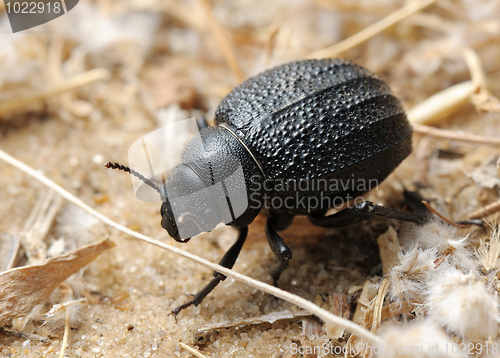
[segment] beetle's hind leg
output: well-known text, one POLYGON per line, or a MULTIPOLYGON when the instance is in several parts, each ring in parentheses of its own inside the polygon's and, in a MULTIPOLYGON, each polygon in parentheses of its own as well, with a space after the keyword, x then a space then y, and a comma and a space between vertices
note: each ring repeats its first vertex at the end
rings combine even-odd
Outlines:
POLYGON ((422 224, 428 221, 430 217, 430 212, 411 212, 387 207, 376 205, 369 201, 365 201, 328 216, 316 215, 309 215, 309 218, 312 223, 318 226, 327 227, 341 227, 364 221, 369 220, 377 216, 396 219, 415 223, 422 224))
MULTIPOLYGON (((180 311, 192 305, 196 306, 201 303, 204 298, 222 281, 226 279, 226 276, 220 273, 215 271, 213 274, 214 278, 200 291, 195 295, 193 299, 179 306, 171 311, 175 318, 180 311)), ((239 235, 237 240, 224 255, 219 263, 222 266, 226 267, 230 269, 234 266, 236 260, 246 239, 248 232, 248 227, 239 228, 239 235)))
POLYGON ((271 213, 271 216, 267 220, 265 229, 268 242, 275 256, 276 263, 271 270, 271 276, 272 276, 274 285, 277 286, 278 281, 282 272, 287 268, 289 261, 292 257, 292 252, 277 231, 286 229, 291 223, 293 219, 293 216, 286 214, 279 214, 271 213))

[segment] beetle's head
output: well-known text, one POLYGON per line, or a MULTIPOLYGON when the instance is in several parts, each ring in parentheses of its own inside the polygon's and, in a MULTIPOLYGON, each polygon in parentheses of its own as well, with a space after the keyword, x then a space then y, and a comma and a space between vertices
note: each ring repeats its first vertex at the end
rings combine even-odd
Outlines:
POLYGON ((174 169, 166 181, 160 186, 128 167, 115 163, 106 163, 106 168, 118 169, 126 171, 135 176, 159 193, 162 201, 160 212, 162 217, 161 222, 162 227, 167 231, 170 236, 179 242, 187 242, 192 237, 204 232, 208 232, 214 229, 222 220, 218 204, 210 190, 200 178, 189 166, 181 165, 174 169))
POLYGON ((161 225, 168 232, 171 237, 180 242, 186 242, 192 237, 204 232, 212 231, 222 220, 218 204, 210 190, 190 166, 180 165, 172 172, 162 187, 160 192, 162 199, 161 214, 162 218, 161 225))

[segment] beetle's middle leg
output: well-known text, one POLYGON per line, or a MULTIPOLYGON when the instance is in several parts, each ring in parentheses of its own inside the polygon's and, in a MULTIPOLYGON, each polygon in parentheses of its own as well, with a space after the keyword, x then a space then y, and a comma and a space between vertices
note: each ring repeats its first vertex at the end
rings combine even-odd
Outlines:
POLYGON ((271 270, 271 276, 272 276, 274 285, 277 286, 278 281, 281 274, 287 267, 290 259, 292 258, 292 252, 282 238, 277 232, 278 231, 286 229, 291 223, 293 219, 293 216, 288 214, 281 214, 271 213, 266 223, 266 227, 265 229, 268 242, 275 256, 276 263, 271 270))
MULTIPOLYGON (((179 312, 184 309, 192 305, 196 306, 201 303, 204 298, 222 281, 226 279, 226 276, 216 271, 214 271, 213 275, 214 277, 206 286, 195 295, 193 299, 187 302, 172 310, 171 313, 176 317, 179 312)), ((246 239, 248 232, 248 227, 239 228, 239 235, 237 240, 224 255, 219 263, 222 266, 226 267, 230 269, 234 266, 236 260, 246 239)))

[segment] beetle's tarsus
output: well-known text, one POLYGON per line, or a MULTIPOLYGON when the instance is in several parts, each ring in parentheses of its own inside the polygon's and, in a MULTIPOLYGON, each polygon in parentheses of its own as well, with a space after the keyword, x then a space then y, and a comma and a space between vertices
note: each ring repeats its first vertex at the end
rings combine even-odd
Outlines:
POLYGON ((454 223, 461 225, 474 225, 482 227, 484 230, 485 226, 485 221, 481 219, 470 219, 472 220, 457 221, 454 223))
POLYGON ((290 225, 292 217, 288 218, 272 213, 266 223, 266 236, 269 244, 275 256, 276 263, 271 270, 271 274, 274 286, 278 287, 278 282, 282 272, 287 268, 289 261, 292 257, 292 252, 278 233, 277 230, 283 230, 290 225))

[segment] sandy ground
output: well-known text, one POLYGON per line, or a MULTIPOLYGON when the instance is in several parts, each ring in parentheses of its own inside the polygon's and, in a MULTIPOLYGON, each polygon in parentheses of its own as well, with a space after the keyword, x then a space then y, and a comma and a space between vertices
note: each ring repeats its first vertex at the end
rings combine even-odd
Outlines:
MULTIPOLYGON (((12 35, 3 12, 0 42, 0 104, 57 86, 74 76, 94 68, 106 68, 111 77, 0 114, 0 148, 49 177, 106 216, 131 228, 217 263, 236 237, 234 229, 224 227, 198 237, 185 244, 175 243, 160 226, 159 203, 143 203, 134 196, 128 175, 104 169, 105 161, 127 162, 127 149, 139 137, 161 126, 156 112, 163 107, 180 116, 206 114, 211 121, 217 103, 238 82, 237 73, 228 66, 200 2, 87 2, 40 30, 31 30, 26 34, 12 35)), ((117 245, 70 278, 24 321, 17 320, 0 334, 0 355, 7 357, 58 357, 64 333, 64 314, 45 321, 45 313, 55 304, 84 296, 88 301, 72 311, 66 357, 188 357, 193 356, 180 347, 179 341, 196 348, 209 357, 291 357, 293 344, 316 346, 331 341, 321 327, 315 335, 303 331, 312 319, 299 317, 240 327, 215 329, 201 339, 194 334, 205 325, 227 321, 236 322, 286 310, 297 313, 299 308, 228 278, 197 307, 180 312, 176 322, 168 312, 185 301, 211 278, 211 271, 188 260, 126 236, 96 221, 72 204, 64 201, 42 242, 50 253, 59 254, 108 237, 117 245)), ((470 79, 470 74, 459 49, 467 46, 477 51, 494 94, 500 94, 497 77, 500 69, 500 7, 493 1, 482 0, 473 4, 466 1, 443 1, 338 56, 365 66, 385 79, 407 109, 450 85, 470 79)), ((353 2, 261 1, 219 1, 212 3, 214 19, 223 24, 245 78, 276 64, 300 58, 352 35, 401 7, 400 1, 353 2)), ((403 238, 412 225, 383 218, 341 229, 317 229, 301 217, 283 235, 295 255, 280 281, 279 287, 332 309, 332 299, 342 294, 346 301, 344 311, 350 319, 362 286, 367 279, 379 284, 383 273, 376 238, 392 224, 403 238)), ((456 220, 466 218, 466 214, 498 199, 500 186, 496 174, 497 147, 415 135, 413 154, 376 190, 367 195, 367 199, 396 207, 403 207, 402 188, 419 189, 442 213, 456 220)), ((0 161, 0 230, 3 249, 12 237, 21 237, 28 229, 25 223, 37 200, 49 190, 44 185, 0 161)), ((234 270, 270 284, 269 270, 275 259, 264 237, 264 218, 259 217, 251 227, 250 234, 234 270)), ((438 125, 443 128, 499 138, 498 112, 480 112, 468 101, 438 125)), ((475 245, 483 234, 475 228, 462 231, 475 245)), ((16 267, 31 263, 22 254, 16 261, 16 267)), ((345 344, 347 333, 334 344, 345 344)))

